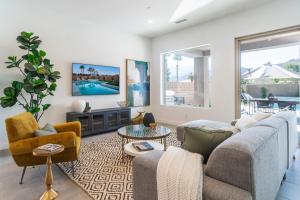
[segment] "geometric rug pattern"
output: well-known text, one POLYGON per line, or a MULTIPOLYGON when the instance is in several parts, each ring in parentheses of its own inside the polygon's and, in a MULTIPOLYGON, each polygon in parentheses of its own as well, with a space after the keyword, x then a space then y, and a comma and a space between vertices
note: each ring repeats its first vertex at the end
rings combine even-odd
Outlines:
MULTIPOLYGON (((73 178, 70 163, 62 163, 58 165, 69 177, 72 180, 95 200, 132 200, 132 157, 126 157, 122 162, 121 143, 121 137, 115 132, 108 134, 88 137, 83 140, 82 139, 80 160, 74 162, 75 168, 75 174, 73 178)), ((167 146, 180 146, 180 143, 177 141, 174 129, 170 127, 173 133, 167 138, 167 146)))

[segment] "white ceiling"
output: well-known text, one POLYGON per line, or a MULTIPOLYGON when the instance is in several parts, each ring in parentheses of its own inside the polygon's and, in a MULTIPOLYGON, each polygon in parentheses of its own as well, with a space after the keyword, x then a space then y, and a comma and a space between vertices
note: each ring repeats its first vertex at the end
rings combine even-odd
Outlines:
POLYGON ((10 0, 8 1, 0 1, 2 7, 4 3, 8 8, 13 10, 15 6, 21 7, 31 12, 30 9, 35 9, 44 10, 52 13, 88 21, 105 27, 113 27, 124 31, 149 37, 154 37, 169 32, 180 29, 214 19, 226 15, 261 5, 275 0, 215 0, 183 17, 188 20, 180 25, 169 21, 182 0, 53 0, 49 1, 33 0, 20 1, 16 0, 10 0), (147 23, 151 19, 154 23, 147 23))

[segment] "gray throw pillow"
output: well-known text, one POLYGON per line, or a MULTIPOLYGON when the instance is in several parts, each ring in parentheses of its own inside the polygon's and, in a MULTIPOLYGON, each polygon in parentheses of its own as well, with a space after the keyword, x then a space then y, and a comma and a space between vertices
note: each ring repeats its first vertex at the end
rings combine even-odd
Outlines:
POLYGON ((203 127, 193 128, 185 127, 185 137, 183 145, 183 148, 189 151, 194 153, 198 153, 202 155, 204 159, 204 163, 206 163, 210 155, 215 148, 221 143, 232 135, 233 133, 232 131, 228 130, 217 129, 205 126, 201 126, 203 127))
POLYGON ((49 124, 47 124, 41 129, 36 130, 35 132, 35 136, 43 136, 55 134, 57 133, 56 129, 52 125, 48 123, 49 124))

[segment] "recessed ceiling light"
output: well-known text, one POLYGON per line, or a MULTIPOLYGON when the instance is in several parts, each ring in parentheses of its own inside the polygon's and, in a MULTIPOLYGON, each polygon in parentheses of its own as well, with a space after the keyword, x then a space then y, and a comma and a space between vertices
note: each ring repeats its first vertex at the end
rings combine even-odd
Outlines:
POLYGON ((177 8, 174 13, 170 20, 170 22, 174 22, 181 18, 182 17, 204 6, 210 3, 215 0, 182 0, 177 8))
POLYGON ((150 24, 154 23, 153 22, 153 20, 149 19, 147 22, 150 24))

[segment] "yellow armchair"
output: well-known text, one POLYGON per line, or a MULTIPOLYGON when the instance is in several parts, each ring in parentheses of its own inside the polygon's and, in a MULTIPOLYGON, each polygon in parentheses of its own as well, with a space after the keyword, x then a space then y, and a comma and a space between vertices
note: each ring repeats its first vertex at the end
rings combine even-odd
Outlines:
POLYGON ((80 151, 81 135, 81 126, 80 122, 71 122, 59 124, 54 126, 58 133, 52 135, 35 137, 34 132, 39 129, 39 126, 32 114, 27 112, 9 118, 5 120, 7 133, 9 142, 9 150, 14 160, 19 167, 24 167, 21 178, 20 184, 22 184, 23 179, 27 166, 32 166, 44 164, 46 163, 46 157, 36 157, 32 155, 32 150, 37 147, 49 143, 59 144, 64 145, 65 149, 64 151, 52 157, 53 163, 66 162, 72 162, 72 171, 74 175, 74 168, 73 161, 78 160, 80 151))

